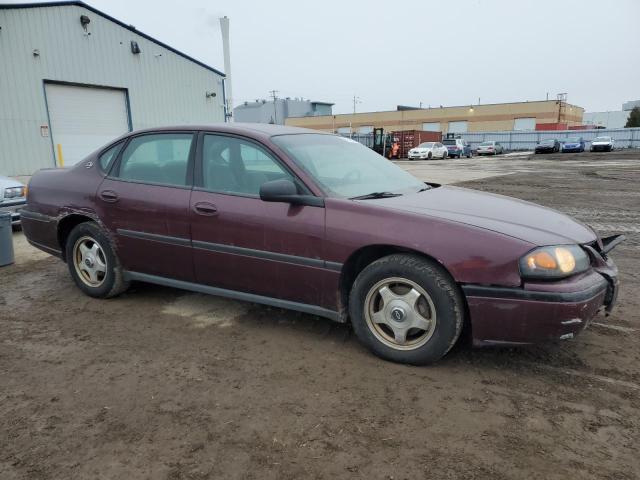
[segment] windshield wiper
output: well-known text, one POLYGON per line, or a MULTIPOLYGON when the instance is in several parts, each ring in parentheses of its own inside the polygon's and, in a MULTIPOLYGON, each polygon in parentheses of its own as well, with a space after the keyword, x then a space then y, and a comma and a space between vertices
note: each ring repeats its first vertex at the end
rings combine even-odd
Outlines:
POLYGON ((374 199, 387 198, 400 196, 403 194, 398 193, 386 192, 373 192, 371 193, 359 196, 352 197, 349 199, 356 200, 374 199))

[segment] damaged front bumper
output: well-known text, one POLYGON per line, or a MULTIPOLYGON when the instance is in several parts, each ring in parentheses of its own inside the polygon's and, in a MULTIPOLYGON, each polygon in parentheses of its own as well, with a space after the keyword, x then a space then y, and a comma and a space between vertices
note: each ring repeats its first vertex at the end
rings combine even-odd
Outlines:
POLYGON ((550 282, 527 282, 520 288, 509 288, 474 285, 466 285, 462 287, 466 296, 470 317, 473 341, 475 346, 498 345, 524 345, 553 340, 571 339, 587 327, 598 312, 603 311, 608 315, 615 305, 619 291, 618 270, 614 263, 608 258, 608 254, 613 248, 624 240, 624 236, 614 236, 600 240, 592 245, 583 245, 591 257, 592 268, 588 271, 560 281, 550 282))

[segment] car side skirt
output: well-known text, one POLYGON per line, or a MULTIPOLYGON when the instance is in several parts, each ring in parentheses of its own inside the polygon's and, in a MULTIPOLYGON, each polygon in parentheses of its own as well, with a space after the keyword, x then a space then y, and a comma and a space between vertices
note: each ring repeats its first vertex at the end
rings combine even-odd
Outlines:
POLYGON ((338 322, 344 322, 344 318, 341 317, 338 312, 327 309, 317 306, 243 292, 225 289, 153 275, 143 273, 127 271, 123 273, 126 280, 139 281, 211 295, 260 304, 316 315, 325 318, 338 322))

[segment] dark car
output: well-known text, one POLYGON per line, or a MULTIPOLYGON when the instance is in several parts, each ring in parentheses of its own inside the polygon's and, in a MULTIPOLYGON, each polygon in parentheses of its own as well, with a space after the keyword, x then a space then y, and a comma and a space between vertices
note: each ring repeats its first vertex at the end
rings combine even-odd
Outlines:
POLYGON ((585 143, 582 137, 570 137, 561 141, 561 153, 578 152, 585 152, 585 143))
POLYGON ((617 269, 607 254, 622 237, 600 239, 592 229, 559 212, 516 199, 460 188, 423 183, 380 155, 350 139, 304 129, 266 125, 221 125, 149 129, 128 134, 94 153, 70 169, 41 170, 32 177, 22 222, 29 243, 64 260, 77 286, 90 296, 104 298, 124 292, 131 281, 141 281, 296 310, 342 322, 350 321, 359 339, 379 356, 404 363, 425 364, 438 360, 454 345, 466 327, 476 345, 519 345, 548 340, 571 338, 582 330, 603 305, 610 310, 617 295, 617 269))
POLYGON ((544 153, 555 153, 560 151, 560 142, 556 139, 546 139, 541 141, 536 145, 535 150, 535 154, 544 153))

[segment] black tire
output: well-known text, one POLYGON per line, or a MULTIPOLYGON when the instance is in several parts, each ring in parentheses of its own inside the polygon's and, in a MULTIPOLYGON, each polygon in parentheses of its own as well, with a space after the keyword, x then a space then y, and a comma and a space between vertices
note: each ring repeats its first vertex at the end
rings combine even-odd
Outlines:
POLYGON ((432 153, 430 152, 428 152, 427 159, 430 160, 432 159, 432 153))
POLYGON ((73 228, 68 237, 65 246, 66 259, 70 274, 77 286, 87 295, 96 298, 109 298, 121 294, 129 287, 129 282, 125 281, 122 268, 119 260, 108 237, 95 222, 84 222, 73 228), (100 257, 105 266, 100 283, 94 286, 90 285, 88 280, 77 268, 76 254, 78 250, 75 246, 81 241, 93 242, 97 244, 102 253, 100 257))
MULTIPOLYGON (((411 254, 394 254, 382 258, 368 265, 357 277, 351 289, 349 300, 349 311, 352 325, 359 340, 375 354, 384 359, 396 362, 417 365, 431 364, 442 358, 454 345, 458 339, 462 330, 464 313, 464 300, 459 288, 444 268, 438 264, 420 256, 411 254), (380 334, 374 332, 375 327, 371 326, 367 320, 369 305, 367 300, 381 282, 395 278, 406 279, 416 284, 426 292, 435 311, 435 325, 425 343, 419 345, 412 349, 403 349, 391 346, 379 338, 380 334)), ((421 301, 422 295, 416 304, 421 301)))

